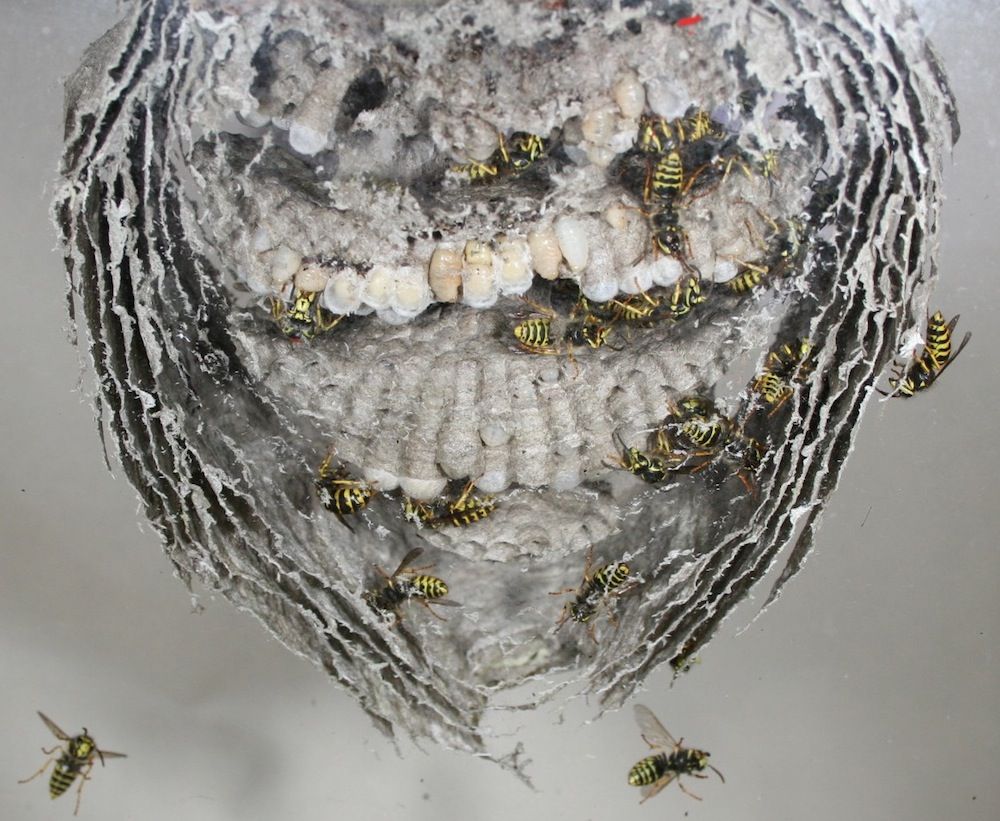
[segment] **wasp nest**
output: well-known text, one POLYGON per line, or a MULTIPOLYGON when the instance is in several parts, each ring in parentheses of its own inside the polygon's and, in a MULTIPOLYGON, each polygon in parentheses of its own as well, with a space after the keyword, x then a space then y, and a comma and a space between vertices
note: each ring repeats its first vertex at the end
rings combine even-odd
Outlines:
POLYGON ((177 568, 253 612, 290 648, 324 666, 380 723, 481 753, 484 715, 500 693, 532 678, 569 675, 609 704, 619 704, 662 661, 682 664, 772 564, 785 562, 776 590, 801 564, 825 500, 835 487, 870 387, 927 301, 939 199, 940 157, 958 134, 953 104, 936 61, 912 17, 894 0, 779 0, 747 4, 659 2, 256 2, 143 0, 93 48, 68 86, 64 182, 55 209, 69 268, 74 308, 85 326, 97 376, 99 413, 177 568), (443 597, 463 606, 432 610, 443 597))

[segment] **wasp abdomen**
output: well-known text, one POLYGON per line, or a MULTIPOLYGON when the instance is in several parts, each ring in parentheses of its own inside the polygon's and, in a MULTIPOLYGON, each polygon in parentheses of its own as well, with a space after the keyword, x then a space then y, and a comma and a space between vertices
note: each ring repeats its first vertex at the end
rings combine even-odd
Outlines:
POLYGON ((660 753, 646 757, 635 764, 629 772, 628 779, 629 784, 633 786, 644 786, 654 783, 664 775, 668 769, 667 761, 668 757, 666 753, 660 753))

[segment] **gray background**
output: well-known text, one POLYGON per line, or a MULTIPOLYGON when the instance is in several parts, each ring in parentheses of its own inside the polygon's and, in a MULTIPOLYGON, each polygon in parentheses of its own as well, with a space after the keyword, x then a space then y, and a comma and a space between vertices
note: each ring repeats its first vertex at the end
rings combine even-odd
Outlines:
POLYGON ((709 750, 728 781, 687 782, 706 800, 698 803, 672 788, 642 807, 624 775, 645 750, 628 710, 587 724, 595 709, 583 702, 499 716, 503 749, 525 742, 534 792, 495 766, 460 754, 402 744, 403 758, 321 672, 285 651, 250 618, 210 595, 200 597, 201 613, 171 572, 127 482, 105 471, 90 405, 81 395, 79 355, 67 342, 63 268, 47 213, 61 137, 61 80, 75 67, 84 48, 117 18, 112 0, 4 0, 0 37, 0 86, 8 108, 0 143, 2 312, 0 316, 0 412, 5 460, 0 482, 0 684, 3 742, 0 746, 0 819, 70 818, 73 796, 51 803, 41 778, 25 787, 15 784, 44 761, 38 746, 54 742, 33 712, 40 708, 72 733, 86 723, 100 745, 130 755, 99 770, 84 792, 80 817, 108 819, 430 819, 587 818, 814 819, 1000 819, 1000 669, 996 649, 1000 626, 997 465, 998 333, 994 313, 1000 293, 1000 209, 997 188, 998 64, 996 41, 1000 15, 993 0, 917 3, 958 94, 963 135, 947 168, 939 285, 932 306, 963 315, 958 331, 974 330, 974 341, 938 386, 917 400, 870 404, 852 456, 807 565, 772 608, 754 620, 767 588, 737 610, 690 673, 669 690, 670 670, 658 671, 641 697, 674 732, 709 750))

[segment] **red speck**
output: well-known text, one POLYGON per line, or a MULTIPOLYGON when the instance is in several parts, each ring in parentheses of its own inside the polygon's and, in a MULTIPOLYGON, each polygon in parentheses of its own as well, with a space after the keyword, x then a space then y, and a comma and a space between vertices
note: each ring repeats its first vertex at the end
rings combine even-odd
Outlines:
POLYGON ((682 18, 676 21, 676 25, 680 27, 689 26, 702 22, 704 18, 700 15, 693 15, 691 16, 682 18))

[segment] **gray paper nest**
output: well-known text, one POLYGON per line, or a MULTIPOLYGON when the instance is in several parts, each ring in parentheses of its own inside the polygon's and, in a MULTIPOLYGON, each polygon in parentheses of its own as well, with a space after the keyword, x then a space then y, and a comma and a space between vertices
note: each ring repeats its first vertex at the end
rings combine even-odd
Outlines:
POLYGON ((715 2, 692 4, 663 2, 475 3, 141 1, 93 48, 67 86, 66 145, 55 215, 64 241, 72 312, 84 329, 96 375, 97 413, 182 578, 196 578, 255 615, 288 647, 325 668, 390 733, 393 727, 482 754, 486 711, 518 685, 533 680, 536 699, 553 694, 557 677, 618 706, 660 663, 691 655, 771 566, 781 567, 770 598, 802 564, 828 494, 833 492, 870 390, 908 329, 921 323, 933 278, 941 159, 958 135, 955 109, 939 65, 911 14, 894 0, 715 2), (739 299, 713 297, 683 321, 617 330, 617 345, 547 357, 516 349, 510 328, 526 314, 524 264, 555 235, 568 253, 528 281, 532 300, 546 302, 562 284, 601 296, 661 288, 686 275, 677 260, 652 254, 641 206, 613 173, 636 141, 637 93, 640 107, 673 118, 692 105, 710 111, 749 158, 776 151, 778 178, 738 168, 682 208, 692 269, 714 284, 753 252, 753 231, 790 218, 802 224, 808 249, 795 270, 739 299), (723 468, 648 485, 615 464, 623 442, 640 448, 679 396, 699 394, 737 418, 753 399, 744 387, 775 344, 802 336, 813 341, 817 367, 759 433, 767 449, 752 493, 723 468), (462 605, 439 620, 410 602, 398 627, 366 606, 360 594, 416 546, 462 605), (579 623, 554 629, 564 601, 547 593, 579 584, 590 547, 597 562, 627 561, 638 584, 597 614, 594 643, 579 623), (420 528, 402 519, 400 493, 428 498, 469 481, 496 497, 495 514, 466 528, 420 528), (281 334, 267 307, 307 276, 319 276, 323 305, 351 315, 332 330, 297 345, 281 334), (455 167, 487 159, 503 132, 543 134, 551 151, 525 174, 476 185, 455 167), (331 451, 344 471, 378 483, 370 505, 343 522, 323 508, 313 483, 318 463, 331 451), (468 242, 498 262, 470 269, 468 242), (453 265, 431 277, 435 252, 453 265))

